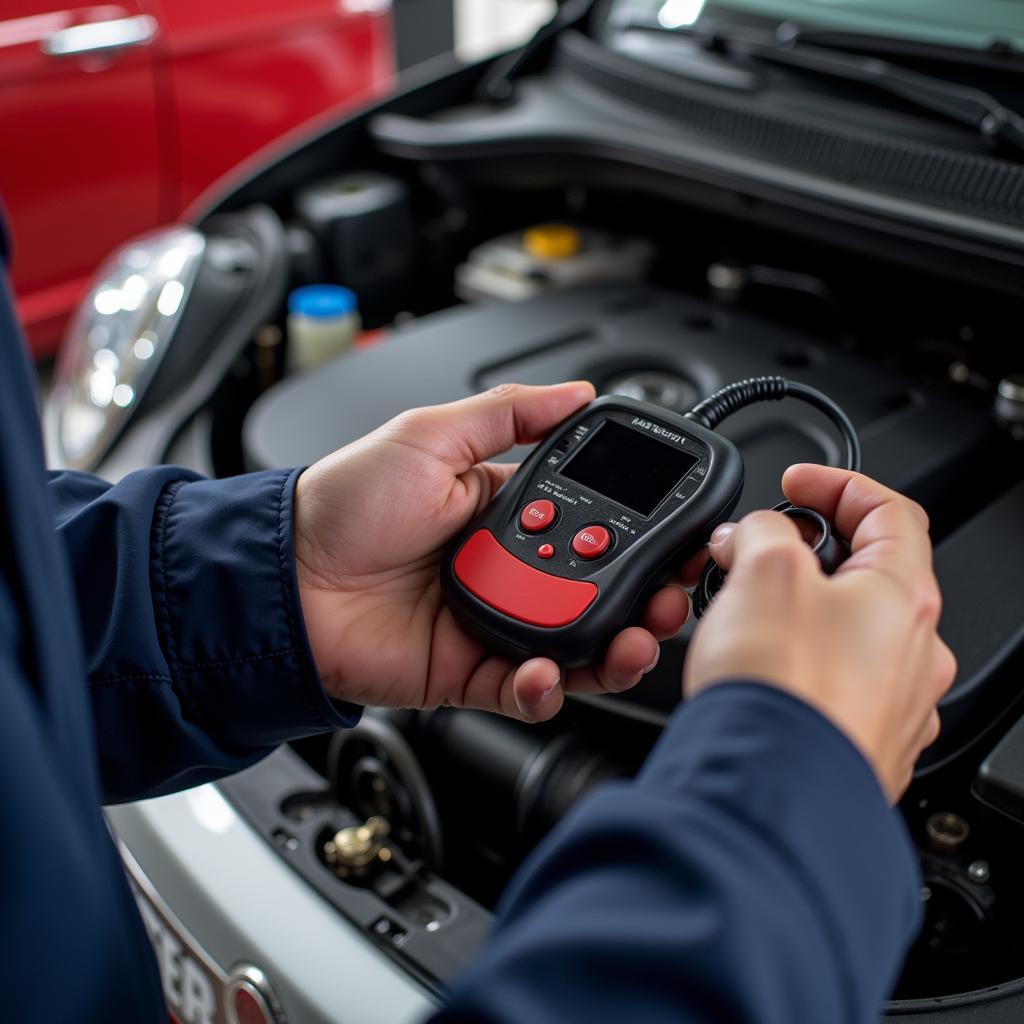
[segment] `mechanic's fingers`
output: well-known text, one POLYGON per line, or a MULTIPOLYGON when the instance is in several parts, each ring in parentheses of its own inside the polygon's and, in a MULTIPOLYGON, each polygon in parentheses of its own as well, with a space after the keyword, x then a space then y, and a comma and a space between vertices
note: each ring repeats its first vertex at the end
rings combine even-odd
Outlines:
POLYGON ((534 658, 524 663, 516 670, 511 684, 511 688, 519 717, 528 722, 546 721, 558 713, 565 701, 561 685, 561 673, 556 663, 545 658, 534 658))
POLYGON ((813 508, 832 521, 843 536, 852 539, 857 526, 871 508, 884 501, 896 500, 907 505, 924 530, 929 530, 928 514, 918 503, 862 474, 843 469, 812 464, 798 464, 790 467, 783 476, 782 489, 787 499, 794 505, 813 508))
POLYGON ((648 631, 640 627, 630 627, 618 634, 610 645, 603 661, 599 665, 573 669, 567 673, 565 687, 568 692, 593 693, 617 693, 635 686, 641 678, 655 667, 660 655, 660 647, 654 636, 648 631))
POLYGON ((497 656, 485 657, 470 670, 468 677, 459 692, 454 693, 444 702, 452 706, 500 713, 512 717, 520 717, 519 709, 515 701, 512 684, 517 666, 507 659, 497 656))
POLYGON ((477 474, 480 484, 476 505, 476 513, 482 511, 504 484, 514 473, 518 468, 518 464, 482 463, 472 468, 463 479, 468 479, 470 474, 477 474))
POLYGON ((496 713, 528 722, 534 722, 555 714, 562 704, 558 667, 544 658, 525 663, 526 671, 520 680, 524 666, 517 665, 504 658, 494 656, 485 658, 474 667, 460 692, 451 695, 444 703, 453 706, 496 713))
POLYGON ((851 540, 851 555, 837 571, 836 578, 853 577, 864 571, 887 577, 902 593, 922 620, 937 624, 941 611, 941 595, 933 571, 933 554, 930 539, 909 504, 902 501, 887 501, 872 508, 860 522, 851 540))
POLYGON ((643 622, 644 627, 659 641, 665 641, 676 635, 689 618, 691 611, 691 602, 689 594, 679 585, 669 584, 653 595, 646 609, 643 622))
POLYGON ((869 520, 874 521, 879 510, 886 509, 888 516, 897 516, 907 533, 927 533, 929 526, 928 514, 918 503, 862 474, 836 468, 805 464, 790 467, 783 476, 783 491, 793 504, 814 508, 832 521, 841 535, 849 539, 853 550, 857 550, 873 539, 869 520))
POLYGON ((498 455, 515 445, 534 442, 595 397, 594 386, 584 380, 549 386, 499 385, 483 393, 456 402, 409 411, 394 421, 391 428, 401 433, 408 431, 412 443, 429 449, 451 466, 456 473, 462 473, 475 464, 498 455))
POLYGON ((814 508, 833 521, 839 533, 850 540, 851 557, 839 570, 840 574, 849 574, 866 568, 885 573, 922 599, 923 604, 937 605, 937 594, 931 574, 932 552, 928 533, 928 516, 919 504, 863 475, 827 467, 801 465, 789 468, 783 479, 783 489, 790 501, 814 508), (935 592, 924 594, 926 587, 935 592))
POLYGON ((418 706, 435 707, 441 704, 499 713, 528 721, 538 721, 556 714, 562 703, 559 668, 548 659, 533 659, 519 666, 506 658, 487 655, 481 646, 461 629, 448 607, 442 607, 436 619, 422 701, 418 706), (557 692, 549 692, 554 685, 557 692))
MULTIPOLYGON (((730 557, 731 551, 726 549, 726 542, 736 528, 737 524, 733 522, 725 522, 716 527, 711 536, 708 546, 708 552, 711 558, 715 560, 718 565, 724 568, 728 568, 727 561, 730 557)), ((699 582, 699 574, 694 583, 699 582)))
POLYGON ((746 516, 732 531, 724 531, 719 526, 718 537, 723 532, 727 535, 714 543, 713 554, 715 560, 735 578, 748 578, 755 584, 789 582, 797 572, 817 566, 810 549, 804 542, 794 521, 778 512, 768 511, 757 511, 746 516))

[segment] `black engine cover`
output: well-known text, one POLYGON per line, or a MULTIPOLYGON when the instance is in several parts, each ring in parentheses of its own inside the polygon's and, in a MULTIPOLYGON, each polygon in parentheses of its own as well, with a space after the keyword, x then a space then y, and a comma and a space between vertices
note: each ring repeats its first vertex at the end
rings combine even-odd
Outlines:
MULTIPOLYGON (((523 303, 460 307, 419 319, 375 347, 345 355, 313 373, 283 381, 255 404, 244 426, 244 444, 250 469, 306 464, 357 438, 410 407, 451 401, 502 382, 547 383, 587 377, 599 388, 637 374, 642 385, 655 377, 702 397, 732 381, 753 375, 781 373, 825 391, 845 408, 862 436, 865 472, 921 501, 933 514, 958 501, 966 469, 977 463, 991 438, 991 420, 975 406, 946 391, 923 389, 906 376, 753 316, 647 286, 615 286, 553 293, 523 303)), ((737 514, 777 503, 782 470, 796 461, 840 462, 839 442, 828 423, 798 402, 754 406, 731 418, 721 431, 739 447, 746 463, 746 486, 737 514)), ((688 629, 667 648, 657 669, 635 691, 602 701, 619 712, 659 720, 678 702, 681 663, 688 629)), ((955 654, 982 674, 961 680, 947 700, 950 712, 943 740, 930 757, 944 756, 966 741, 956 723, 969 721, 957 699, 984 686, 992 663, 984 651, 959 647, 974 641, 956 629, 955 654)), ((521 460, 522 448, 506 457, 521 460)), ((957 560, 958 572, 971 571, 957 560)))

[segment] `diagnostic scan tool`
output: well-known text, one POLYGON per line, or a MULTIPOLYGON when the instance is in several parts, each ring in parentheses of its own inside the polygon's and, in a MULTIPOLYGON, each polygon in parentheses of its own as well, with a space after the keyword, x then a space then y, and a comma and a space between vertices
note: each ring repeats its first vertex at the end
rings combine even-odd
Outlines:
MULTIPOLYGON (((842 409, 820 391, 782 377, 772 376, 742 380, 717 391, 684 416, 621 396, 598 399, 557 427, 529 456, 488 505, 453 544, 444 561, 441 576, 445 598, 463 627, 490 651, 517 660, 544 655, 567 667, 596 661, 619 631, 640 619, 648 599, 687 558, 706 544, 715 526, 727 519, 740 499, 744 475, 743 460, 735 446, 713 430, 725 418, 750 404, 794 398, 811 405, 829 417, 845 439, 846 468, 860 470, 861 449, 855 428, 842 409)), ((820 513, 783 502, 775 509, 814 529, 809 539, 825 573, 836 571, 849 550, 820 513)), ((709 559, 694 596, 694 613, 700 618, 726 580, 726 574, 709 559)))
POLYGON ((569 666, 594 660, 617 632, 640 615, 648 598, 686 557, 706 543, 712 529, 730 515, 741 495, 744 471, 742 457, 731 442, 694 422, 638 401, 608 396, 597 400, 566 421, 541 443, 456 543, 442 570, 446 599, 465 628, 490 650, 517 659, 541 654, 569 666))

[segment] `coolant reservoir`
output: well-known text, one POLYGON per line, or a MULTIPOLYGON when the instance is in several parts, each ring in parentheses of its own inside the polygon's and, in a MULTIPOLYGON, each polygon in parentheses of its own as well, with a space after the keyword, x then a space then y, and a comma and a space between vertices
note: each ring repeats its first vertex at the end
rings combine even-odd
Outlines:
POLYGON ((466 261, 456 269, 456 292, 464 301, 525 300, 548 290, 602 283, 626 283, 644 278, 655 254, 653 245, 648 240, 614 235, 599 230, 565 224, 552 223, 537 225, 490 240, 471 251, 466 261))

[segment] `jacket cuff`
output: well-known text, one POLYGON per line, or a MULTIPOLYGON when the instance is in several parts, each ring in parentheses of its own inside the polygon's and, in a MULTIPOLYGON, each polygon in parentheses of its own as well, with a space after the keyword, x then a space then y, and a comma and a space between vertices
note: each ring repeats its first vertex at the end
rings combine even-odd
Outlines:
POLYGON ((362 712, 357 706, 331 700, 322 686, 306 634, 297 584, 293 539, 293 508, 295 488, 301 470, 254 473, 228 480, 176 481, 164 489, 157 507, 153 535, 153 583, 158 625, 173 684, 211 732, 244 748, 276 745, 302 736, 354 725, 362 712))
POLYGON ((920 866, 901 815, 890 807, 872 768, 846 735, 810 705, 766 683, 740 682, 716 684, 685 704, 673 716, 636 782, 642 788, 701 797, 737 817, 762 836, 769 836, 808 883, 827 934, 831 935, 840 970, 852 986, 858 978, 891 976, 921 924, 920 866))

